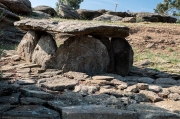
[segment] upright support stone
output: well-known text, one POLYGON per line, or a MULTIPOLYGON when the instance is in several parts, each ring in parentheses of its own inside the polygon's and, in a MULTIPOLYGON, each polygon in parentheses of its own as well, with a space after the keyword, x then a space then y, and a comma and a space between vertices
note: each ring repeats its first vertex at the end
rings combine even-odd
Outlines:
POLYGON ((114 60, 114 52, 113 51, 111 42, 109 38, 108 37, 96 36, 92 36, 94 37, 101 41, 106 47, 106 49, 107 49, 110 60, 109 64, 107 68, 107 72, 109 73, 113 73, 115 71, 114 60))
POLYGON ((132 48, 129 44, 127 40, 123 38, 112 38, 111 40, 113 47, 114 54, 115 68, 115 72, 120 75, 124 76, 128 74, 133 63, 133 53, 134 55, 132 48))
POLYGON ((32 62, 37 64, 41 65, 43 69, 55 67, 47 64, 49 63, 49 62, 51 58, 55 55, 57 48, 56 42, 55 41, 51 35, 47 34, 45 35, 43 35, 40 39, 36 47, 35 48, 35 49, 32 56, 32 62), (48 66, 50 67, 47 67, 48 66))
POLYGON ((22 60, 23 59, 27 61, 27 62, 31 62, 32 60, 32 55, 35 48, 38 42, 39 38, 36 32, 34 31, 28 31, 23 38, 18 46, 17 53, 18 51, 18 53, 22 60))
POLYGON ((76 37, 71 37, 67 40, 65 41, 63 45, 61 45, 57 51, 55 59, 56 59, 57 63, 56 68, 61 69, 65 72, 71 71, 82 72, 86 73, 90 75, 99 74, 103 73, 107 71, 107 67, 109 63, 109 58, 108 53, 105 46, 98 40, 93 37, 87 36, 74 36, 76 37))

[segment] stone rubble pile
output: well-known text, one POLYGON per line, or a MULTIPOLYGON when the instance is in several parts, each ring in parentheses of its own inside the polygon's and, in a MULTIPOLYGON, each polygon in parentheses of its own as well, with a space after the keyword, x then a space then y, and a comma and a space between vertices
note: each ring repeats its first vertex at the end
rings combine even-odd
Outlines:
POLYGON ((72 71, 64 73, 60 70, 56 69, 52 69, 42 70, 40 65, 28 63, 20 58, 16 51, 4 51, 0 61, 2 73, 2 77, 0 81, 0 118, 14 119, 19 118, 31 118, 36 119, 40 118, 49 119, 77 119, 81 118, 96 119, 160 119, 164 118, 167 119, 180 119, 180 78, 179 74, 175 79, 172 74, 167 78, 160 77, 158 78, 150 78, 152 75, 144 77, 141 75, 123 77, 119 75, 106 73, 106 74, 90 76, 85 73, 75 72, 72 71))

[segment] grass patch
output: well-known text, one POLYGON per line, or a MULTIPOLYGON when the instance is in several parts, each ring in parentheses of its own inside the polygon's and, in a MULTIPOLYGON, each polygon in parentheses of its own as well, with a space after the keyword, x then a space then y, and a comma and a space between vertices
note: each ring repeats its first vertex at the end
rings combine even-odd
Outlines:
POLYGON ((170 50, 168 54, 157 54, 152 51, 151 51, 147 49, 146 49, 143 51, 139 51, 136 49, 134 49, 134 62, 139 62, 144 60, 148 60, 154 63, 150 63, 147 67, 148 68, 154 69, 160 71, 167 71, 171 68, 177 68, 179 67, 180 69, 180 60, 179 56, 180 57, 178 52, 172 51, 170 50))
POLYGON ((8 43, 0 43, 0 49, 1 51, 6 50, 17 50, 18 44, 8 43))

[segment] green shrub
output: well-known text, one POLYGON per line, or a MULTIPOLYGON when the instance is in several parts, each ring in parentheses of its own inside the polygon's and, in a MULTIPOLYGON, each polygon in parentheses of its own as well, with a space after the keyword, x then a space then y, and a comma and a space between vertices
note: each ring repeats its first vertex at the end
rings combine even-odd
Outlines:
POLYGON ((177 23, 180 23, 180 19, 179 20, 178 18, 177 23))
POLYGON ((136 21, 137 23, 141 22, 145 22, 143 21, 145 20, 140 17, 136 17, 136 21))

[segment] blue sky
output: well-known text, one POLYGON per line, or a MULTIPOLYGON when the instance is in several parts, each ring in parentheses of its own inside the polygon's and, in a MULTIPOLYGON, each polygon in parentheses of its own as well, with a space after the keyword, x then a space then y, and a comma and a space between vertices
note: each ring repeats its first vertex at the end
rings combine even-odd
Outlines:
MULTIPOLYGON (((154 9, 158 3, 163 2, 163 0, 85 0, 81 3, 80 8, 81 9, 95 10, 102 9, 110 10, 114 11, 115 9, 116 4, 118 4, 116 12, 117 11, 125 11, 129 10, 131 12, 154 12, 153 8, 154 9)), ((54 8, 55 8, 55 2, 56 4, 57 0, 30 0, 33 8, 34 7, 40 5, 45 5, 50 6, 54 8)))

